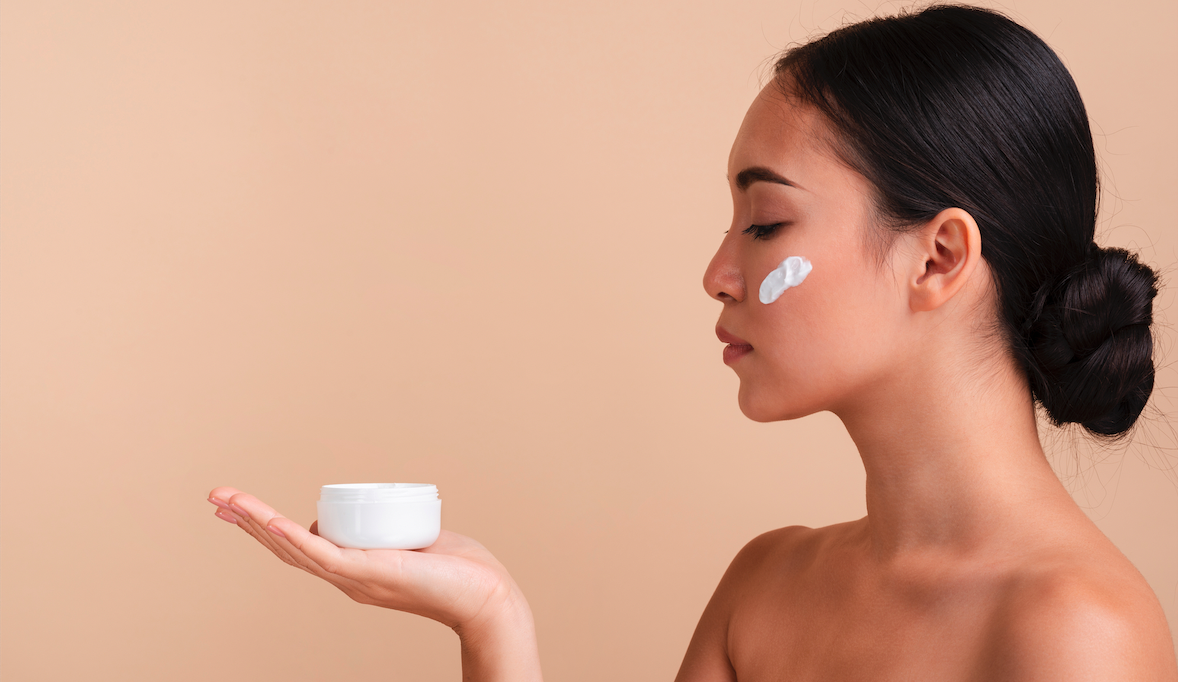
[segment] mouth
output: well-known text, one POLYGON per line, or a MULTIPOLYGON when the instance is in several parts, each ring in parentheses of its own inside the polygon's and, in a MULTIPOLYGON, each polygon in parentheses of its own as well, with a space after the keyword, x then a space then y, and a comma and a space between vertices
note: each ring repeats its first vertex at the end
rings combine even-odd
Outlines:
POLYGON ((749 353, 753 351, 753 346, 742 339, 733 335, 718 325, 715 331, 719 340, 727 344, 723 352, 723 360, 726 365, 731 365, 749 353))

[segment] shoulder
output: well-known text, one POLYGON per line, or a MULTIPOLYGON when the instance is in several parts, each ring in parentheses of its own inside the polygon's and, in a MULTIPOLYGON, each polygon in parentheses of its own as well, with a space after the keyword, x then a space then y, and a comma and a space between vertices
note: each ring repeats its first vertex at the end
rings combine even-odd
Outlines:
POLYGON ((750 601, 756 604, 763 604, 783 589, 796 584, 799 577, 809 572, 830 548, 853 534, 854 522, 814 529, 802 526, 790 526, 763 533, 747 543, 734 557, 716 589, 708 608, 727 625, 735 610, 750 601))
POLYGON ((736 679, 730 656, 730 626, 734 612, 742 601, 764 593, 767 581, 777 579, 794 571, 804 570, 837 526, 821 529, 794 526, 763 533, 747 543, 737 554, 727 569, 699 621, 677 677, 677 682, 728 682, 736 679))
POLYGON ((1098 568, 1085 568, 1083 563, 1054 565, 1013 577, 998 604, 991 632, 988 658, 1002 680, 1152 680, 1178 682, 1172 640, 1160 604, 1138 572, 1125 559, 1111 560, 1098 568))
POLYGON ((779 581, 805 569, 815 558, 834 527, 817 529, 800 526, 791 526, 763 533, 745 544, 731 562, 716 588, 708 608, 715 616, 727 622, 734 606, 745 596, 764 593, 764 582, 769 579, 779 581))
POLYGON ((747 542, 733 559, 721 584, 722 588, 726 583, 743 584, 768 568, 776 576, 796 570, 802 570, 818 557, 823 547, 836 540, 851 523, 812 529, 804 526, 788 526, 764 533, 747 542))

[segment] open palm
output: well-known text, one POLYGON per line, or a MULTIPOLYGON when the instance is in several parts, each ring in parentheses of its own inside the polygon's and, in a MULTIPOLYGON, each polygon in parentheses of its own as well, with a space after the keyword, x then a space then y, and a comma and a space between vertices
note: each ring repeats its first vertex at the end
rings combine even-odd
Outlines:
POLYGON ((228 487, 218 487, 210 493, 209 501, 217 505, 217 517, 235 524, 288 564, 298 567, 331 583, 357 602, 418 614, 438 621, 457 630, 478 626, 482 620, 511 607, 510 601, 522 597, 505 568, 476 540, 443 530, 435 544, 421 550, 366 550, 341 548, 317 535, 317 521, 309 530, 286 518, 253 496, 228 487))

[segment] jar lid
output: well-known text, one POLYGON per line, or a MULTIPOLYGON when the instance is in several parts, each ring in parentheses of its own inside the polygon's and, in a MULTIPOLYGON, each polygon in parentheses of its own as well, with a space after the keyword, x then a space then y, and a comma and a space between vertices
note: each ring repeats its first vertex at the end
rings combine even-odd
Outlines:
POLYGON ((321 487, 320 500, 327 502, 412 502, 438 500, 438 492, 435 485, 419 483, 359 483, 355 484, 334 484, 321 487))

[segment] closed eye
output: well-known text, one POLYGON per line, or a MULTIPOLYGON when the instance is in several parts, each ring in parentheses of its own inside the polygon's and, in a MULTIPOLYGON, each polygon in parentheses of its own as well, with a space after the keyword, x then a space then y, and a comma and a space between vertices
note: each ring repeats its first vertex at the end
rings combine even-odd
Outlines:
POLYGON ((755 240, 762 240, 770 237, 780 228, 788 224, 782 221, 778 223, 763 225, 751 225, 742 231, 742 234, 752 235, 755 240))

